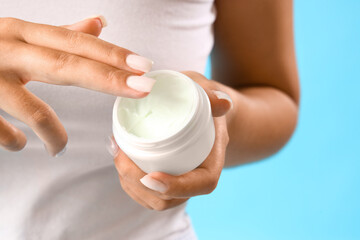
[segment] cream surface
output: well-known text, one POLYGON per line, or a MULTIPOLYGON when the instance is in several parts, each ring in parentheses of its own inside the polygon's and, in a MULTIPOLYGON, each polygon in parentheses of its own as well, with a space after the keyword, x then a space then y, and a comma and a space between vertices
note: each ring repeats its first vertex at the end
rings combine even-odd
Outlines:
POLYGON ((118 111, 118 117, 120 125, 129 133, 141 138, 150 139, 160 139, 173 134, 179 130, 186 123, 188 119, 194 104, 194 86, 191 82, 181 78, 180 76, 165 74, 161 74, 151 77, 157 80, 151 92, 146 98, 138 99, 122 98, 119 104, 118 111))

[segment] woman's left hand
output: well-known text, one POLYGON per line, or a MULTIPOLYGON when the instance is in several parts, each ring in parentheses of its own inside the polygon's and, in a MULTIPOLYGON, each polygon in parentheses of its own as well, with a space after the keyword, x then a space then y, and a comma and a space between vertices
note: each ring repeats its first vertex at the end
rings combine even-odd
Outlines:
POLYGON ((126 155, 116 144, 112 138, 112 143, 111 150, 114 156, 115 165, 118 172, 121 185, 125 192, 138 203, 147 208, 157 210, 165 210, 179 205, 183 203, 193 196, 211 193, 216 187, 224 165, 226 148, 229 140, 225 115, 232 108, 232 102, 229 96, 223 92, 219 91, 222 85, 214 81, 206 79, 203 75, 195 72, 183 72, 204 88, 210 100, 214 119, 215 129, 215 143, 209 155, 202 164, 195 169, 189 172, 179 176, 174 176, 161 172, 154 172, 147 174, 144 172, 130 159, 126 155))

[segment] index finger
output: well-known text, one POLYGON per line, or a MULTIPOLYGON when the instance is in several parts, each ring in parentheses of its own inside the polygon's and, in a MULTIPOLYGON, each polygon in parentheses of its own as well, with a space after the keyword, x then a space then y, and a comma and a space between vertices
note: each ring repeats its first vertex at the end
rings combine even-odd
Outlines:
POLYGON ((73 31, 65 28, 54 26, 34 23, 18 20, 22 30, 20 35, 23 41, 27 43, 62 51, 74 54, 101 62, 120 69, 139 74, 145 72, 150 71, 153 63, 152 61, 144 57, 138 55, 124 48, 115 45, 100 39, 95 36, 81 32, 73 31))
POLYGON ((155 79, 148 78, 144 76, 139 76, 124 70, 119 69, 97 61, 68 53, 56 50, 33 45, 29 45, 21 42, 16 43, 12 43, 13 53, 19 57, 10 59, 7 64, 12 67, 21 75, 20 77, 26 81, 34 80, 52 84, 63 85, 72 85, 119 96, 137 98, 144 97, 150 92, 152 87, 155 83, 155 79))

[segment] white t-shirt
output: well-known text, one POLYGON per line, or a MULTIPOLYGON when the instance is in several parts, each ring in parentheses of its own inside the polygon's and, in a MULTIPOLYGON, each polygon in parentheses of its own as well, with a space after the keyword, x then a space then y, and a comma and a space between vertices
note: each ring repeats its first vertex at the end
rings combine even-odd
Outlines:
MULTIPOLYGON (((0 240, 69 240, 156 239, 195 239, 188 216, 185 212, 185 205, 161 212, 147 210, 132 200, 121 188, 112 158, 105 149, 105 137, 111 134, 111 114, 115 97, 101 93, 74 87, 50 85, 31 81, 26 87, 54 108, 66 129, 69 139, 66 154, 59 158, 49 157, 45 151, 42 143, 29 128, 0 110, 1 115, 26 133, 28 140, 26 148, 16 154, 0 149, 0 240)), ((215 18, 214 0, 91 0, 87 1, 69 0, 44 1, 40 0, 0 0, 0 17, 14 17, 30 21, 55 25, 70 24, 95 14, 102 14, 107 18, 109 26, 102 31, 101 38, 154 60, 154 69, 190 70, 204 72, 206 62, 213 45, 212 25, 215 18)))

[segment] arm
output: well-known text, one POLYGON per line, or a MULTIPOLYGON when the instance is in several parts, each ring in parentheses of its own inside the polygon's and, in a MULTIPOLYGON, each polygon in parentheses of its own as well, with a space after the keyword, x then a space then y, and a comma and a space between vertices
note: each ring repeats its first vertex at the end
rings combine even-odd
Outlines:
MULTIPOLYGON (((155 80, 140 75, 151 69, 152 61, 137 55, 128 50, 104 41, 97 38, 106 22, 103 17, 97 16, 71 25, 60 27, 28 22, 13 18, 0 18, 0 109, 28 125, 39 137, 44 143, 46 150, 53 156, 58 156, 63 153, 68 140, 66 131, 52 108, 28 90, 25 86, 29 81, 38 81, 50 84, 65 85, 72 85, 115 95, 137 98, 145 97, 151 89, 155 80)), ((19 151, 26 145, 26 137, 24 133, 0 116, 0 146, 11 151, 19 151)))
POLYGON ((288 140, 296 127, 299 99, 299 85, 294 51, 292 1, 288 0, 216 0, 217 18, 215 24, 215 45, 212 57, 212 72, 214 80, 219 80, 228 86, 221 85, 221 90, 229 94, 233 101, 234 106, 227 115, 227 123, 230 141, 228 146, 225 165, 230 166, 258 160, 266 157, 278 151, 288 140))
POLYGON ((200 74, 193 72, 185 73, 204 88, 210 99, 214 121, 216 134, 214 146, 211 152, 201 165, 189 172, 179 176, 173 176, 160 172, 154 172, 147 174, 141 170, 117 147, 115 142, 110 143, 122 187, 135 201, 147 208, 158 210, 163 210, 174 207, 184 202, 190 197, 210 193, 216 188, 223 166, 231 166, 258 160, 276 152, 287 142, 296 126, 299 96, 298 83, 293 42, 292 23, 292 4, 290 0, 216 0, 218 15, 215 25, 215 45, 212 57, 214 79, 223 82, 210 81, 200 74), (225 93, 229 94, 233 102, 233 108, 228 112, 231 105, 225 93), (213 90, 223 92, 218 96, 213 90))

